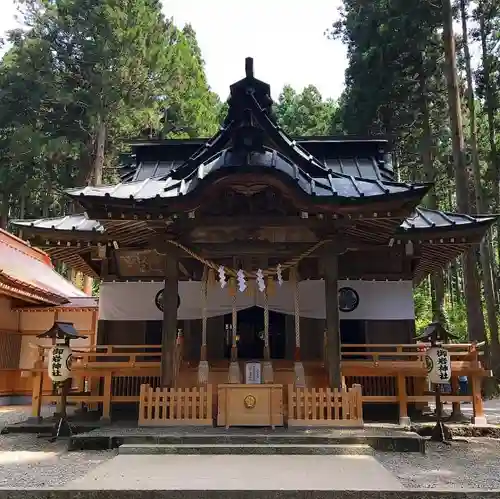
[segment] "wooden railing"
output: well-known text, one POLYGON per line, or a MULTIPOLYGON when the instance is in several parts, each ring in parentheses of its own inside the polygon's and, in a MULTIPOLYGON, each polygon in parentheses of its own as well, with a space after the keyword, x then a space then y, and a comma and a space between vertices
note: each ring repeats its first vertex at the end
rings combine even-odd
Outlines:
MULTIPOLYGON (((95 347, 74 349, 73 389, 68 398, 69 402, 84 404, 95 409, 99 403, 104 419, 109 419, 112 404, 129 402, 140 403, 140 385, 149 385, 154 389, 160 386, 161 362, 161 345, 104 345, 95 347)), ((433 401, 433 396, 426 383, 425 352, 419 351, 424 345, 372 345, 342 345, 342 355, 341 370, 348 388, 358 384, 362 386, 362 402, 367 403, 381 403, 398 404, 401 416, 406 418, 409 404, 423 404, 433 401)), ((480 384, 481 378, 490 374, 481 364, 481 353, 473 344, 444 345, 450 351, 451 359, 453 393, 441 395, 444 402, 473 402, 475 415, 483 416, 480 384), (467 375, 471 394, 458 394, 458 376, 467 375)), ((57 397, 47 389, 46 359, 48 350, 40 348, 39 357, 31 371, 33 395, 32 400, 32 416, 39 416, 42 403, 57 401, 57 397)), ((304 361, 308 389, 326 388, 325 366, 322 361, 304 361)), ((190 387, 196 385, 196 366, 189 369, 182 361, 182 348, 179 348, 176 358, 177 387, 190 387)), ((287 386, 294 380, 293 361, 275 360, 274 365, 275 376, 281 378, 277 382, 287 386)), ((229 361, 211 362, 209 383, 215 386, 227 378, 226 372, 229 361)))
POLYGON ((289 385, 288 390, 288 424, 291 426, 330 426, 334 427, 345 426, 363 427, 362 404, 362 390, 360 385, 356 385, 346 390, 305 388, 296 387, 293 385, 289 385))
POLYGON ((181 388, 158 388, 154 389, 149 385, 141 385, 140 392, 139 413, 138 426, 160 426, 183 425, 213 425, 212 408, 212 387, 209 385, 205 387, 181 388))

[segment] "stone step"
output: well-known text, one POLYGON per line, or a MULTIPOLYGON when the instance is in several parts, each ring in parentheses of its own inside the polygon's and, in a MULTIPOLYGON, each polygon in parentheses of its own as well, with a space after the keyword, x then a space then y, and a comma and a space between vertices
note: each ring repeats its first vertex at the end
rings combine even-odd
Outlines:
POLYGON ((169 445, 174 446, 185 445, 193 447, 204 446, 231 446, 253 445, 276 446, 282 445, 299 446, 306 445, 319 446, 338 445, 336 446, 366 445, 378 451, 401 452, 416 452, 425 453, 425 439, 416 434, 378 435, 371 434, 357 435, 343 434, 339 431, 332 434, 272 434, 240 434, 236 433, 214 434, 200 432, 191 434, 157 431, 151 430, 150 434, 143 431, 133 430, 113 431, 95 430, 90 432, 70 437, 69 450, 101 450, 117 448, 125 444, 130 445, 169 445))
POLYGON ((209 444, 122 444, 118 450, 118 454, 129 455, 147 455, 170 454, 199 455, 228 455, 232 454, 237 455, 373 455, 373 449, 368 445, 361 444, 347 445, 327 444, 329 445, 293 444, 221 444, 217 445, 209 444))

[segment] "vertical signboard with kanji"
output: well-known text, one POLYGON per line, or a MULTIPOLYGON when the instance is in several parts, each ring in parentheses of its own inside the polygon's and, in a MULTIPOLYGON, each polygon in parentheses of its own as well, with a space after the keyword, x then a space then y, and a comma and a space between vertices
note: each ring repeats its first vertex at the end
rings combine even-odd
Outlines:
POLYGON ((451 376, 451 365, 449 353, 447 350, 441 347, 431 347, 426 354, 426 363, 429 381, 432 383, 438 384, 449 383, 451 376))

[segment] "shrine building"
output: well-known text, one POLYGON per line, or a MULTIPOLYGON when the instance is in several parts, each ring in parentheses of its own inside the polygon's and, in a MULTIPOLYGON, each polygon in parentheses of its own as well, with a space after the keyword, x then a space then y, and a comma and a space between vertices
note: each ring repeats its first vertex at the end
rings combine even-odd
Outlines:
MULTIPOLYGON (((103 419, 114 418, 120 408, 139 409, 138 424, 299 425, 362 424, 362 409, 368 404, 391 404, 399 410, 400 422, 408 423, 410 411, 432 399, 426 383, 426 368, 421 349, 416 344, 413 288, 434 271, 440 271, 470 247, 477 247, 495 218, 430 210, 420 206, 432 184, 398 182, 393 168, 389 141, 380 138, 322 137, 290 138, 274 120, 270 86, 254 77, 252 59, 246 59, 246 77, 231 85, 227 116, 218 133, 209 139, 140 139, 131 144, 133 162, 120 169, 120 180, 114 185, 89 186, 67 190, 68 196, 82 207, 81 213, 52 219, 14 221, 32 245, 100 282, 98 335, 94 347, 75 352, 73 400, 101 410, 103 419)), ((450 345, 452 386, 457 386, 458 375, 471 378, 472 394, 448 394, 449 402, 473 401, 477 420, 483 417, 479 381, 487 373, 474 345, 450 345)), ((33 379, 42 377, 44 352, 33 370, 33 379)), ((51 393, 36 393, 33 412, 36 416, 42 397, 52 398, 51 393)))

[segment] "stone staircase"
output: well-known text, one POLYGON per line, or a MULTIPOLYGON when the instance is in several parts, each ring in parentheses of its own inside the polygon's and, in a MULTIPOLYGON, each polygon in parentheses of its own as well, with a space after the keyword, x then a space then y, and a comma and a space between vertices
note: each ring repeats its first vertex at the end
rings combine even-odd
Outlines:
POLYGON ((134 455, 175 454, 222 455, 226 454, 243 455, 259 454, 298 455, 370 455, 372 451, 415 452, 425 453, 425 440, 415 433, 396 430, 368 429, 359 430, 351 429, 303 429, 293 428, 285 429, 233 428, 227 430, 220 428, 129 428, 111 427, 103 428, 72 436, 69 442, 69 450, 92 450, 119 449, 119 454, 134 455))

